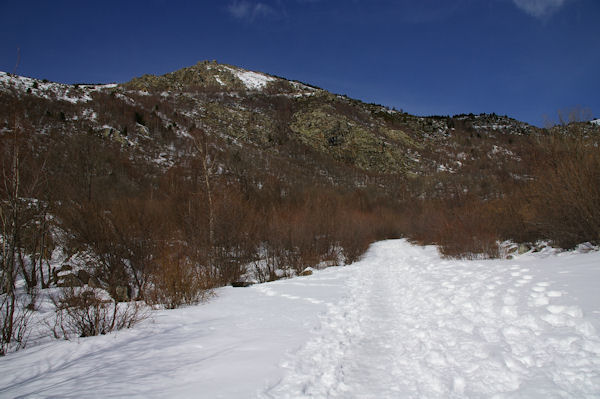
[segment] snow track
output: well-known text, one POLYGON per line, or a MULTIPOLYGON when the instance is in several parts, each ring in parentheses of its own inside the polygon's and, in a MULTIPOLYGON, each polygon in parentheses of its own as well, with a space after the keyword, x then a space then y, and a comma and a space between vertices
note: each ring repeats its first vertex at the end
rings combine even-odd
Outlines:
POLYGON ((361 262, 345 267, 334 267, 317 271, 313 275, 241 288, 221 287, 208 303, 174 310, 154 312, 151 318, 131 329, 79 340, 34 342, 26 349, 0 358, 0 398, 223 398, 374 398, 600 398, 600 305, 597 286, 600 279, 600 253, 525 254, 513 260, 461 261, 441 259, 434 247, 416 247, 401 239, 374 244, 361 262))
POLYGON ((266 398, 342 397, 347 398, 416 398, 504 397, 575 398, 600 396, 600 340, 592 324, 584 318, 580 307, 562 302, 564 291, 552 290, 552 283, 536 278, 527 267, 505 261, 441 261, 434 249, 411 246, 405 242, 389 241, 374 245, 365 261, 355 266, 355 273, 347 280, 345 298, 338 304, 329 306, 321 321, 321 325, 306 345, 282 364, 287 371, 284 378, 263 393, 266 398))

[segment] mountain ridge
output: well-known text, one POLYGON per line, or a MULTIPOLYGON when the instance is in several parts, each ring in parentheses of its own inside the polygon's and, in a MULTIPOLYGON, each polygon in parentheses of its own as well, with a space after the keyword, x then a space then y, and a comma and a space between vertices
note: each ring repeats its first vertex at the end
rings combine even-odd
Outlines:
MULTIPOLYGON (((314 173, 321 174, 318 158, 331 159, 342 167, 358 168, 360 174, 399 175, 404 177, 456 173, 471 161, 478 162, 480 155, 467 156, 477 140, 485 143, 481 150, 504 165, 518 159, 518 146, 510 143, 521 141, 518 137, 541 133, 540 129, 508 117, 492 114, 421 117, 376 104, 369 104, 302 83, 211 61, 202 61, 192 66, 159 76, 145 75, 120 84, 96 85, 67 85, 2 74, 0 78, 0 90, 8 102, 39 101, 38 110, 29 109, 28 113, 37 113, 37 130, 55 129, 70 134, 77 131, 92 131, 108 139, 130 147, 144 148, 145 156, 172 166, 177 162, 177 148, 186 141, 192 128, 198 128, 221 141, 221 150, 236 151, 247 145, 255 153, 284 154, 285 159, 304 158, 304 165, 314 164, 314 173), (310 149, 309 162, 302 147, 310 149)), ((333 181, 349 180, 341 170, 334 173, 333 181)))

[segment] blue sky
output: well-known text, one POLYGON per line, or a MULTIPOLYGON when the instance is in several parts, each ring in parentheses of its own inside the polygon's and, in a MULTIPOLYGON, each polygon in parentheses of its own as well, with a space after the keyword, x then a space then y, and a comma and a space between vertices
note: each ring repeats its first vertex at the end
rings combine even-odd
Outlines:
POLYGON ((17 48, 21 50, 16 74, 67 83, 88 82, 123 82, 146 73, 162 74, 195 64, 199 60, 214 60, 313 84, 337 93, 422 115, 493 112, 542 126, 545 116, 553 118, 557 111, 579 106, 590 110, 593 116, 600 118, 600 0, 259 0, 183 1, 174 0, 112 1, 59 0, 55 1, 0 0, 0 70, 13 72, 17 63, 17 48))

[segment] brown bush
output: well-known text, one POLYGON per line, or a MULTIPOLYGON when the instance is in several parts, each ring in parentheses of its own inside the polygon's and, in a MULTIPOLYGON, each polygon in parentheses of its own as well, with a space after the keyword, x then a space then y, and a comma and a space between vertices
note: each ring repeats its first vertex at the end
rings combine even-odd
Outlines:
POLYGON ((454 199, 438 199, 418 201, 412 208, 405 209, 403 216, 403 230, 405 235, 418 243, 427 245, 431 244, 438 245, 441 253, 447 257, 472 259, 482 257, 491 258, 499 256, 497 242, 500 238, 497 228, 499 217, 496 201, 485 201, 469 195, 454 199))
POLYGON ((51 298, 55 307, 56 317, 52 330, 54 337, 68 339, 73 335, 80 337, 103 335, 115 330, 131 327, 143 319, 145 315, 138 304, 134 302, 120 303, 112 299, 102 289, 64 287, 59 295, 51 298))
POLYGON ((146 293, 145 299, 148 304, 153 305, 161 305, 168 309, 174 309, 184 305, 196 304, 207 298, 210 293, 210 289, 214 285, 205 274, 202 267, 192 261, 190 257, 185 255, 183 246, 179 244, 173 244, 165 247, 155 261, 156 265, 153 269, 153 273, 151 277, 151 281, 146 293))
POLYGON ((600 152, 598 148, 598 140, 590 137, 579 137, 554 135, 542 143, 533 182, 529 185, 527 222, 535 227, 542 237, 550 239, 559 246, 570 248, 581 242, 589 241, 596 244, 600 242, 600 152))
POLYGON ((372 227, 373 219, 364 213, 356 210, 350 210, 346 209, 340 217, 340 220, 336 237, 342 252, 345 264, 349 264, 359 260, 360 256, 366 251, 369 245, 376 239, 372 227))
POLYGON ((26 347, 30 332, 30 323, 33 312, 31 308, 27 304, 3 293, 0 296, 0 356, 3 356, 10 351, 15 351, 26 347))

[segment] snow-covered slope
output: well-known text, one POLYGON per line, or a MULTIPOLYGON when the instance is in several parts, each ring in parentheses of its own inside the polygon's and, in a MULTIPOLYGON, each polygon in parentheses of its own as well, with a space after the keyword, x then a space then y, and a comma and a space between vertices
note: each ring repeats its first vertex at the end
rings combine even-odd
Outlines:
POLYGON ((597 300, 597 283, 600 279, 600 253, 527 254, 511 260, 477 261, 454 261, 441 259, 434 247, 415 247, 400 239, 374 244, 363 260, 351 266, 326 269, 309 276, 238 289, 224 287, 209 304, 172 311, 161 311, 137 328, 106 336, 82 339, 78 342, 56 342, 26 349, 0 359, 0 397, 102 397, 313 398, 482 397, 564 398, 596 397, 600 396, 600 304, 597 300))
POLYGON ((259 90, 265 87, 267 83, 275 80, 275 78, 269 76, 264 74, 251 71, 236 69, 229 67, 224 67, 232 72, 235 76, 243 82, 247 89, 254 90, 259 90))
POLYGON ((37 97, 51 100, 66 101, 74 104, 92 101, 91 93, 95 91, 111 89, 115 88, 117 84, 93 85, 70 85, 57 83, 9 74, 5 72, 0 72, 0 91, 9 92, 12 90, 21 95, 27 93, 37 97))

